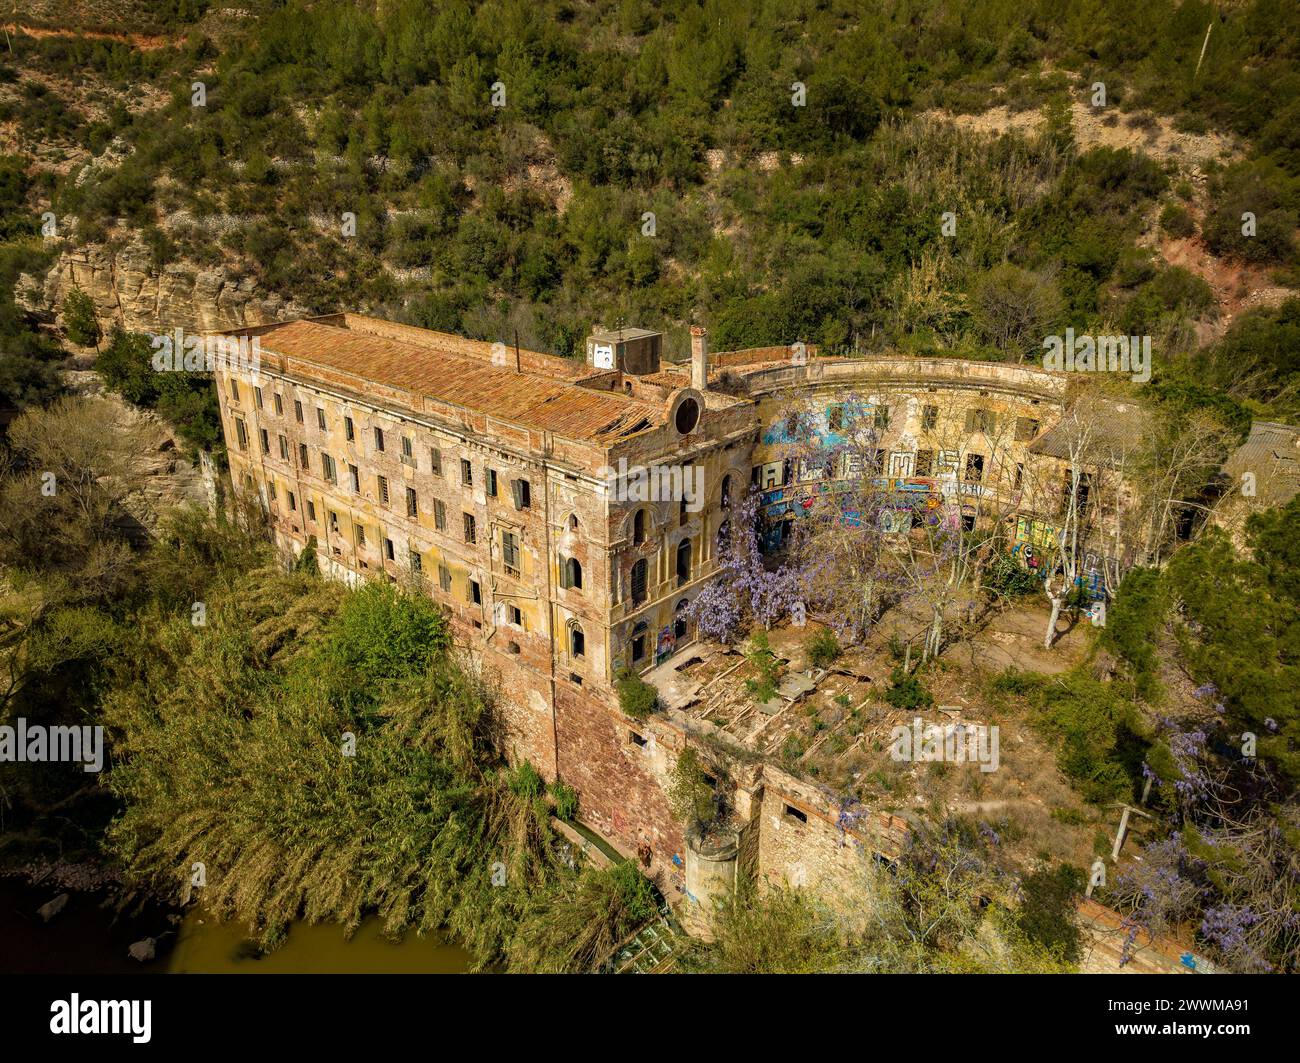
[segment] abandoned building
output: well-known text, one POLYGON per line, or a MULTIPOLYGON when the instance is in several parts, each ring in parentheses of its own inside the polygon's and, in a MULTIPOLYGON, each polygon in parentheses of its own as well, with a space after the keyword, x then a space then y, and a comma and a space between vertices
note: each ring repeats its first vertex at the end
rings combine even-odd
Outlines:
MULTIPOLYGON (((898 847, 908 824, 890 813, 839 808, 821 789, 782 769, 768 756, 780 736, 780 712, 709 718, 720 659, 692 678, 674 667, 691 657, 696 637, 685 608, 716 571, 719 534, 742 493, 757 485, 774 538, 795 506, 797 485, 818 476, 861 474, 861 470, 797 470, 781 454, 791 403, 808 403, 833 431, 849 395, 866 410, 879 440, 872 473, 903 498, 943 497, 959 505, 963 524, 1009 519, 1018 548, 1044 542, 1071 486, 1072 446, 1061 426, 1068 390, 1063 376, 1024 366, 912 357, 823 358, 800 345, 710 355, 706 330, 692 328, 690 360, 677 364, 664 360, 661 334, 633 328, 593 331, 581 362, 346 313, 240 329, 222 335, 259 340, 260 372, 220 369, 217 380, 233 485, 259 497, 282 550, 296 554, 313 541, 323 571, 340 579, 414 579, 445 608, 457 635, 499 681, 509 752, 579 790, 583 821, 628 855, 639 851, 662 880, 698 900, 735 881, 738 863, 767 876, 812 886, 851 872, 859 850, 888 854, 898 847), (750 751, 727 799, 742 826, 733 840, 689 850, 664 794, 667 777, 685 743, 720 741, 750 751), (621 714, 613 684, 623 669, 654 673, 664 709, 639 722, 621 714), (621 491, 609 470, 684 470, 675 493, 621 491)), ((1100 546, 1091 565, 1094 574, 1121 561, 1100 546)))

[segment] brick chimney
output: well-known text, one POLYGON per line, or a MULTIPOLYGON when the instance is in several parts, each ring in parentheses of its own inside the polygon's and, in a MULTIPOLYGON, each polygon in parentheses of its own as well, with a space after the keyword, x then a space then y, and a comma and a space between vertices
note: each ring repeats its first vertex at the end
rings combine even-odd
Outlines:
POLYGON ((709 367, 707 329, 701 326, 690 326, 691 342, 691 381, 692 387, 698 390, 705 390, 707 386, 709 367))

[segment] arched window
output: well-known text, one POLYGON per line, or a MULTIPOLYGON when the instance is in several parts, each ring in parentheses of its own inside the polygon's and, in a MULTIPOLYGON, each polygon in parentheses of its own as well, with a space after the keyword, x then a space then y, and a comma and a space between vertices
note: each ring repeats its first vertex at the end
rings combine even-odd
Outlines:
POLYGON ((674 611, 674 638, 678 640, 686 638, 689 628, 689 623, 687 610, 689 605, 689 599, 681 599, 676 605, 674 611))
POLYGON ((647 649, 646 644, 647 640, 648 626, 645 622, 638 622, 633 629, 631 641, 631 656, 634 663, 645 658, 647 649))
POLYGON ((676 554, 676 572, 679 584, 689 583, 691 568, 691 542, 690 538, 684 538, 678 543, 676 554))
POLYGON ((569 651, 571 656, 575 658, 581 658, 585 656, 585 635, 580 625, 575 622, 570 622, 569 629, 569 651))
POLYGON ((647 593, 648 561, 642 557, 633 566, 631 572, 631 596, 633 605, 637 605, 646 600, 647 593))
POLYGON ((684 495, 679 504, 679 525, 683 526, 687 523, 689 518, 688 509, 688 502, 684 495))
POLYGON ((582 589, 583 583, 582 566, 576 558, 570 557, 565 560, 563 586, 570 588, 582 589))
POLYGON ((731 475, 724 475, 721 487, 720 504, 724 509, 731 505, 731 475))
POLYGON ((633 523, 633 545, 639 545, 645 542, 646 536, 646 513, 644 509, 640 509, 634 514, 633 523))
POLYGON ((576 514, 571 514, 568 519, 568 529, 573 532, 579 531, 580 523, 576 514))

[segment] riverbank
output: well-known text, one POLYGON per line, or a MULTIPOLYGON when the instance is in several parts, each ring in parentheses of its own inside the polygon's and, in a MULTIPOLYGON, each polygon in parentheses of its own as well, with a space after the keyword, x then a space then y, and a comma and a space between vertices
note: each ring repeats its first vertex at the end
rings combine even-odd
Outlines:
POLYGON ((263 956, 253 945, 244 926, 221 922, 197 907, 183 913, 155 903, 129 915, 115 912, 108 889, 77 890, 50 880, 34 885, 14 876, 0 879, 0 972, 11 974, 122 974, 203 973, 262 974, 467 973, 473 960, 468 951, 441 935, 429 935, 422 939, 411 932, 395 943, 384 937, 379 919, 366 919, 351 939, 346 939, 339 925, 293 923, 283 947, 263 956), (155 958, 141 963, 128 955, 131 944, 151 938, 156 942, 155 958), (67 903, 47 922, 38 912, 42 906, 64 895, 67 903))

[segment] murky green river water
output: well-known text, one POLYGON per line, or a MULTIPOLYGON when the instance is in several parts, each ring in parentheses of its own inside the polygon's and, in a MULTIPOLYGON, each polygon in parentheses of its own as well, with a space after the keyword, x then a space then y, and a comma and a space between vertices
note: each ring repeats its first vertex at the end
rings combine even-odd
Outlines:
POLYGON ((269 955, 257 957, 242 926, 218 923, 204 912, 191 910, 178 926, 169 920, 166 909, 150 910, 129 920, 101 907, 95 895, 71 893, 66 908, 46 924, 36 910, 61 892, 58 888, 29 886, 11 879, 0 879, 0 973, 459 973, 468 971, 471 960, 469 953, 444 937, 407 935, 399 944, 384 939, 377 920, 367 920, 349 941, 338 926, 294 924, 285 945, 269 955), (142 964, 127 956, 130 944, 148 936, 159 940, 156 960, 142 964))

